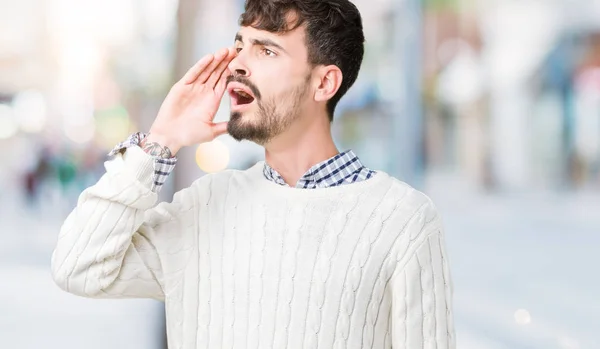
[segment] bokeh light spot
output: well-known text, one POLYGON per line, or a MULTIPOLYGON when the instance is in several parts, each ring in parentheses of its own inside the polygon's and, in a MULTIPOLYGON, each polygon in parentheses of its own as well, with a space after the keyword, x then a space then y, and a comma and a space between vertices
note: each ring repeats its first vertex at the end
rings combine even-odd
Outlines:
POLYGON ((229 148, 222 142, 218 140, 212 140, 214 141, 201 144, 197 147, 196 156, 196 162, 199 168, 205 172, 210 173, 221 171, 227 168, 230 159, 229 148))

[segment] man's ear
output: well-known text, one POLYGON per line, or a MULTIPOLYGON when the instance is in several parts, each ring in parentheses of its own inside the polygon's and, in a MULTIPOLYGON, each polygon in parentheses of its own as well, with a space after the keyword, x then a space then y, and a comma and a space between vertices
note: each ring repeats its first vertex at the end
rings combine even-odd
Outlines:
POLYGON ((316 88, 314 97, 316 102, 326 101, 330 100, 337 92, 341 85, 343 78, 342 72, 337 66, 333 65, 329 65, 327 66, 323 66, 318 68, 316 75, 319 79, 317 88, 316 88))

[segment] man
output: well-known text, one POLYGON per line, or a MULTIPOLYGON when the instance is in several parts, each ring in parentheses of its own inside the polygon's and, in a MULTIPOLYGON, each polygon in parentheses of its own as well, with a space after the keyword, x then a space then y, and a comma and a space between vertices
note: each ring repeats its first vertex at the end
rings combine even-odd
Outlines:
POLYGON ((107 172, 97 183, 83 192, 77 206, 64 223, 52 260, 53 279, 66 291, 86 297, 147 297, 165 301, 169 348, 455 348, 452 312, 452 289, 441 220, 428 197, 383 172, 367 169, 351 151, 339 153, 331 137, 330 126, 336 104, 356 79, 363 56, 363 34, 360 13, 349 0, 247 0, 234 47, 203 58, 176 83, 165 100, 148 135, 139 132, 115 148, 116 158, 106 163, 107 172), (209 141, 226 132, 238 140, 250 140, 265 147, 265 160, 245 171, 229 171, 203 176, 190 187, 178 192, 171 203, 155 205, 159 188, 176 162, 175 155, 181 147, 209 141), (231 98, 231 117, 229 123, 212 123, 221 99, 226 90, 231 98))

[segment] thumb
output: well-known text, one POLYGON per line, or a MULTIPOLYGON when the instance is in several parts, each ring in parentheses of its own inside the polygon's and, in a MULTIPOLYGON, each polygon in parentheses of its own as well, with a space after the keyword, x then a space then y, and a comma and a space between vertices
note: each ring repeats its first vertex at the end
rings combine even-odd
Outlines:
POLYGON ((227 133, 227 126, 228 122, 220 122, 218 123, 214 123, 211 125, 211 129, 213 134, 214 139, 215 138, 219 136, 227 133))

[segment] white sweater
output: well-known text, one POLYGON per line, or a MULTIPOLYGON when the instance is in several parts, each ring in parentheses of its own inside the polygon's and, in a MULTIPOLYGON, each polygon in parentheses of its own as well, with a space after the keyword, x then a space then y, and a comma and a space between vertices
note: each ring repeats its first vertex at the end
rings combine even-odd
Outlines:
POLYGON ((138 148, 131 148, 123 155, 106 163, 107 173, 94 185, 83 192, 76 207, 64 223, 52 259, 53 280, 64 290, 81 296, 103 298, 145 297, 165 300, 169 349, 232 348, 455 348, 452 308, 452 288, 441 221, 431 201, 423 194, 380 171, 372 179, 348 185, 321 189, 297 189, 278 185, 263 178, 262 161, 247 171, 227 171, 202 177, 190 187, 177 193, 172 202, 155 205, 158 196, 150 190, 153 171, 153 160, 138 148))

